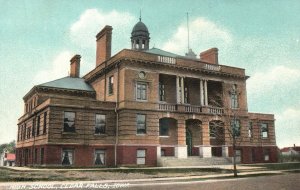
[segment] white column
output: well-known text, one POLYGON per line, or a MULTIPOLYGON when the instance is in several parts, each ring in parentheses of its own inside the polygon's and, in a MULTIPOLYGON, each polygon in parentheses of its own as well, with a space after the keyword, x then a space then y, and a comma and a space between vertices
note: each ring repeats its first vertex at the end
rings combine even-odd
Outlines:
POLYGON ((187 158, 187 146, 182 145, 178 145, 180 146, 175 147, 175 157, 178 158, 187 158))
POLYGON ((180 80, 179 76, 176 76, 176 90, 177 104, 181 103, 180 102, 180 97, 181 95, 179 85, 180 87, 179 83, 180 81, 179 78, 180 80))
POLYGON ((204 80, 200 79, 200 105, 203 106, 204 104, 204 98, 203 85, 203 81, 204 80))
POLYGON ((204 97, 205 101, 205 105, 208 106, 208 99, 207 86, 207 80, 204 80, 204 89, 205 99, 204 97))
POLYGON ((184 100, 184 77, 181 77, 181 103, 185 103, 184 100))

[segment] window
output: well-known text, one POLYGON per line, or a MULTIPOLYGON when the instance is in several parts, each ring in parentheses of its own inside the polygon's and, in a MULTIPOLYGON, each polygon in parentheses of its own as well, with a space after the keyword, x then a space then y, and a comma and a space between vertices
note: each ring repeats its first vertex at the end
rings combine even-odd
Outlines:
POLYGON ((231 108, 238 108, 238 99, 237 86, 235 83, 233 86, 232 84, 231 95, 231 108))
POLYGON ((40 153, 40 158, 41 166, 44 162, 44 148, 41 148, 40 153))
POLYGON ((164 84, 160 82, 159 85, 159 95, 160 101, 165 101, 165 85, 164 84))
POLYGON ((39 135, 40 129, 40 116, 38 116, 37 119, 37 135, 39 135))
POLYGON ((169 136, 169 127, 170 123, 169 125, 169 120, 167 119, 161 119, 159 122, 159 136, 169 136))
POLYGON ((248 137, 250 137, 251 138, 253 134, 253 123, 251 122, 249 122, 248 127, 248 137))
POLYGON ((210 125, 209 128, 209 133, 211 138, 216 138, 217 136, 217 127, 214 125, 210 125))
POLYGON ((27 130, 27 139, 30 139, 31 127, 28 127, 27 130))
POLYGON ((75 132, 75 112, 64 112, 64 132, 75 132))
POLYGON ((235 137, 239 137, 240 135, 241 130, 240 121, 235 119, 234 118, 231 122, 232 135, 235 137))
POLYGON ((34 155, 34 163, 37 163, 38 150, 39 149, 35 148, 34 155))
POLYGON ((113 78, 114 80, 113 76, 111 76, 109 77, 108 86, 108 94, 111 95, 113 94, 113 86, 114 82, 113 78))
POLYGON ((161 156, 165 156, 166 154, 166 153, 165 149, 161 149, 161 156))
POLYGON ((137 101, 138 100, 147 100, 147 84, 143 83, 137 83, 136 94, 137 101))
POLYGON ((105 165, 105 150, 95 150, 94 160, 94 164, 97 165, 105 165))
POLYGON ((261 123, 261 134, 262 138, 268 138, 268 127, 267 123, 261 123))
POLYGON ((268 149, 264 149, 264 161, 269 161, 270 159, 270 150, 268 149))
POLYGON ((32 137, 36 136, 35 135, 35 129, 36 125, 35 121, 37 120, 33 119, 32 130, 32 137))
POLYGON ((144 165, 145 163, 146 154, 146 150, 137 150, 137 164, 140 165, 144 165))
POLYGON ((63 149, 62 156, 62 165, 73 165, 74 153, 72 152, 75 152, 71 149, 63 149))
POLYGON ((44 112, 44 116, 43 127, 43 134, 46 134, 46 130, 47 118, 47 112, 44 112))
POLYGON ((140 114, 138 114, 136 119, 137 123, 137 134, 145 134, 146 132, 146 115, 140 114))
POLYGON ((184 85, 184 103, 188 104, 189 102, 189 92, 188 87, 186 82, 184 85))
POLYGON ((105 133, 106 125, 106 115, 100 114, 96 114, 95 119, 95 134, 103 134, 105 133))

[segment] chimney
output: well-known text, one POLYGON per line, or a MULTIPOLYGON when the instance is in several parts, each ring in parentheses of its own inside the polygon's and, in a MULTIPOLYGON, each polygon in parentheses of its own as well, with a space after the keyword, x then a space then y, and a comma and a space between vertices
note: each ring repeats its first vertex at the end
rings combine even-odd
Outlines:
POLYGON ((114 29, 110 26, 106 25, 96 36, 96 66, 100 65, 102 63, 111 57, 111 49, 112 33, 112 29, 114 29))
POLYGON ((216 48, 212 48, 210 49, 209 49, 205 51, 200 53, 200 60, 202 60, 202 61, 214 64, 218 64, 218 49, 216 48))
POLYGON ((72 57, 70 61, 70 77, 77 78, 79 78, 80 72, 80 61, 81 57, 80 55, 76 55, 72 57))

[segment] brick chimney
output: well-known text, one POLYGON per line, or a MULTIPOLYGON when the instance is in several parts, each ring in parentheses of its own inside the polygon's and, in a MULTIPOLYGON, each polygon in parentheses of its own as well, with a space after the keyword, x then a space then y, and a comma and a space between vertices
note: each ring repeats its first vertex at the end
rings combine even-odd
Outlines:
POLYGON ((72 57, 70 61, 70 77, 77 78, 79 78, 80 72, 80 61, 81 57, 80 55, 76 55, 72 57))
POLYGON ((110 26, 106 25, 96 36, 96 66, 100 65, 102 63, 111 57, 111 49, 112 33, 112 29, 114 29, 110 26))
POLYGON ((202 61, 214 64, 218 64, 218 49, 216 48, 212 48, 210 49, 209 49, 205 51, 200 53, 200 60, 202 60, 202 61))

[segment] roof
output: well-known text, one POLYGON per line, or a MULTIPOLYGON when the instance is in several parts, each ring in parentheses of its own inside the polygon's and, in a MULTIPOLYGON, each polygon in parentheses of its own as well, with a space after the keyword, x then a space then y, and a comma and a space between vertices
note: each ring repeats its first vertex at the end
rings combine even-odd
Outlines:
POLYGON ((48 87, 52 88, 69 89, 76 90, 89 91, 94 92, 94 89, 88 84, 87 84, 83 78, 63 77, 65 78, 62 78, 45 83, 36 86, 39 87, 48 87))
POLYGON ((149 33, 148 30, 147 26, 142 22, 140 21, 136 24, 135 25, 132 30, 132 34, 134 32, 141 32, 139 31, 149 33))
POLYGON ((176 58, 177 57, 182 57, 182 56, 169 52, 156 48, 154 48, 154 47, 144 52, 160 55, 170 57, 176 58))
POLYGON ((300 147, 296 146, 298 147, 285 147, 279 150, 282 152, 287 152, 291 150, 298 151, 300 151, 300 147))
POLYGON ((11 161, 15 161, 16 157, 15 154, 11 153, 7 153, 6 158, 6 160, 11 161))

